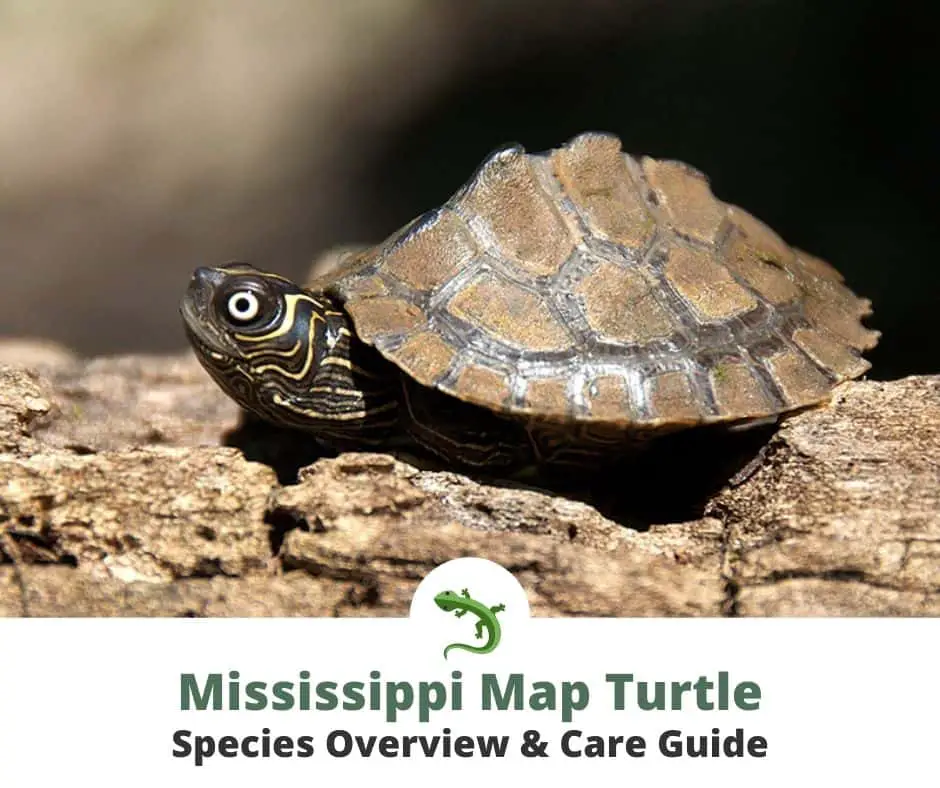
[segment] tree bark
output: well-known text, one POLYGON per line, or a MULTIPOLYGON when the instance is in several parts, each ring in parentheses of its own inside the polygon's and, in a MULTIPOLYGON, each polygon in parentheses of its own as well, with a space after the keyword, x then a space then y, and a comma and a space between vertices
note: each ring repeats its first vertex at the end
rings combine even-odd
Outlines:
POLYGON ((240 413, 204 374, 191 355, 78 359, 58 347, 0 343, 0 393, 0 614, 11 616, 406 616, 415 586, 435 565, 466 554, 488 558, 510 569, 527 589, 534 615, 651 616, 940 615, 940 376, 844 384, 827 405, 783 420, 745 470, 702 494, 684 521, 670 522, 672 499, 695 482, 696 466, 667 482, 673 489, 646 503, 642 519, 565 495, 475 479, 444 469, 421 468, 384 454, 351 454, 315 459, 297 439, 258 426, 242 429, 240 448, 225 445, 239 425, 240 413), (296 479, 285 477, 284 467, 300 468, 296 479))

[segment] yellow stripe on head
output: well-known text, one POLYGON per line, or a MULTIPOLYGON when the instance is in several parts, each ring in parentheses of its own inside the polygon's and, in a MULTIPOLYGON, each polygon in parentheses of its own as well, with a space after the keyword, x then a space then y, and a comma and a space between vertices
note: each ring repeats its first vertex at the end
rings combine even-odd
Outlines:
POLYGON ((278 338, 286 334, 292 329, 296 316, 297 305, 301 300, 313 305, 314 309, 311 315, 313 323, 324 320, 317 310, 323 306, 317 300, 305 294, 298 293, 285 295, 284 299, 286 307, 284 316, 278 327, 265 335, 254 336, 237 333, 233 336, 240 341, 255 343, 278 338))

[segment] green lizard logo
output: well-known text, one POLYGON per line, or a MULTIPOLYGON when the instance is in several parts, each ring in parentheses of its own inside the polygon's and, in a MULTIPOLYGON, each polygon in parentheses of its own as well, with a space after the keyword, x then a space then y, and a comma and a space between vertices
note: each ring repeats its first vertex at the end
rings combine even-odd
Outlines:
POLYGON ((439 608, 446 612, 453 611, 456 617, 460 618, 469 612, 475 615, 478 619, 476 623, 476 635, 478 639, 483 637, 483 631, 485 627, 488 636, 485 644, 478 646, 456 642, 448 645, 444 650, 445 660, 452 649, 460 649, 479 654, 492 652, 500 642, 501 636, 501 627, 496 614, 505 610, 505 604, 500 604, 490 607, 472 598, 467 588, 463 590, 461 596, 449 590, 436 594, 435 602, 439 608))

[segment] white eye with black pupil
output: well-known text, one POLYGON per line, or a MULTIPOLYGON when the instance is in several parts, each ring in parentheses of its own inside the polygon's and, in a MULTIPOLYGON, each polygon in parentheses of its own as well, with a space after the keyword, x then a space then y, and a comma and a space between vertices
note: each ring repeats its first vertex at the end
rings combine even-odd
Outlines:
POLYGON ((258 316, 260 309, 258 298, 253 292, 245 290, 237 292, 230 296, 227 302, 227 307, 230 317, 234 320, 242 323, 252 321, 258 316))

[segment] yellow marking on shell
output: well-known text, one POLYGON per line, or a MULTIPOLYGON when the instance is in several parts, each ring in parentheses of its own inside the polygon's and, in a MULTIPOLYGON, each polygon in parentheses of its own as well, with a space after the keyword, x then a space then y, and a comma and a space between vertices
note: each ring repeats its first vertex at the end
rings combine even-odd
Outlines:
POLYGON ((301 301, 305 301, 313 305, 315 309, 311 315, 314 323, 318 320, 326 322, 316 309, 322 309, 321 303, 315 299, 305 294, 289 294, 284 297, 286 308, 284 317, 278 327, 267 334, 257 336, 253 336, 236 333, 235 338, 241 341, 256 343, 274 339, 284 335, 292 328, 295 320, 297 304, 301 301))

